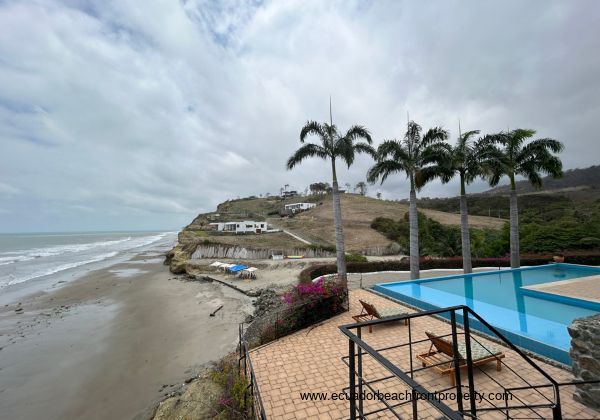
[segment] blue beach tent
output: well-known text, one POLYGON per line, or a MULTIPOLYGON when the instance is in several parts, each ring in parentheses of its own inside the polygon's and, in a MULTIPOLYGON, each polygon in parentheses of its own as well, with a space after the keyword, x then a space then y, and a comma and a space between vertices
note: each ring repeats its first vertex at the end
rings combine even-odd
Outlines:
POLYGON ((243 270, 248 268, 248 266, 242 265, 235 265, 231 267, 227 270, 233 273, 243 270))

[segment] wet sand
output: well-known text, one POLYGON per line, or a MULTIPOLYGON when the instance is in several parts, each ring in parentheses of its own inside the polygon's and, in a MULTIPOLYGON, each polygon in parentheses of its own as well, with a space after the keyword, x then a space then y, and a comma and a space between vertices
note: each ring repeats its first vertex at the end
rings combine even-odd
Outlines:
POLYGON ((250 299, 240 293, 218 284, 185 282, 171 274, 158 257, 141 256, 131 261, 93 272, 54 291, 37 293, 23 298, 19 302, 0 307, 0 419, 144 419, 150 416, 156 403, 168 393, 180 387, 185 380, 201 372, 207 363, 218 359, 235 348, 239 323, 253 310, 250 299), (213 318, 208 315, 222 304, 222 308, 213 318))

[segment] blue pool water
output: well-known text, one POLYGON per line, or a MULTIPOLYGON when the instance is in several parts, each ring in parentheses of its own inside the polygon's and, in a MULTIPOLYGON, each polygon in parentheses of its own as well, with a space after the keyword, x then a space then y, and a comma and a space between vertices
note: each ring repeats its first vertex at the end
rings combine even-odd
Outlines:
MULTIPOLYGON (((566 327, 576 318, 589 316, 600 312, 600 303, 562 297, 523 288, 527 286, 590 276, 600 275, 600 267, 584 266, 568 264, 552 264, 548 265, 512 270, 499 270, 466 275, 458 275, 410 281, 376 284, 373 289, 425 310, 458 305, 467 305, 495 327, 501 329, 515 344, 564 363, 571 364, 568 353, 570 346, 570 337, 566 327)), ((470 323, 474 328, 483 327, 478 323, 470 323)), ((600 281, 598 278, 589 281, 600 281)))

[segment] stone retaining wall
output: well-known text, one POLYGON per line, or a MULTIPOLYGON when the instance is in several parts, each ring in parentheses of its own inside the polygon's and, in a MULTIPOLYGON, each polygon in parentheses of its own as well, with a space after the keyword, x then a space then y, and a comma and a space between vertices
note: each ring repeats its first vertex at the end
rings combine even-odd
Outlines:
MULTIPOLYGON (((589 317, 576 319, 568 328, 569 334, 572 336, 570 353, 572 361, 572 367, 573 373, 577 380, 593 380, 600 379, 600 315, 595 315, 589 317)), ((578 386, 574 394, 574 399, 592 408, 600 410, 600 383, 596 384, 586 384, 578 386)))

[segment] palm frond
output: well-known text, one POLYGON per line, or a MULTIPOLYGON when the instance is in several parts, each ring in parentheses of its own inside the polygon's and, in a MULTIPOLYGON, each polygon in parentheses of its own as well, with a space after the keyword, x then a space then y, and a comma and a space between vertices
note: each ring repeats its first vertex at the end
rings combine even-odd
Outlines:
POLYGON ((304 143, 307 136, 311 135, 315 135, 319 137, 322 143, 327 137, 327 132, 325 126, 315 121, 308 121, 301 130, 300 135, 300 142, 304 143))
POLYGON ((409 121, 408 124, 404 139, 407 143, 417 143, 421 141, 421 138, 422 128, 420 125, 413 121, 409 121))
POLYGON ((472 130, 464 133, 460 136, 457 142, 457 147, 463 149, 468 148, 472 137, 478 135, 480 132, 480 130, 472 130))
POLYGON ((382 160, 389 159, 387 158, 412 165, 412 158, 406 146, 396 140, 386 140, 380 144, 377 150, 378 159, 382 160))
POLYGON ((355 143, 354 146, 355 151, 359 153, 363 153, 368 155, 372 157, 373 159, 377 159, 377 152, 370 144, 364 143, 355 143))
POLYGON ((436 127, 429 129, 423 137, 421 143, 422 148, 428 147, 430 145, 435 143, 444 141, 448 139, 449 133, 441 127, 436 127))
POLYGON ((286 168, 290 170, 300 163, 305 159, 311 157, 318 157, 324 159, 328 159, 329 155, 324 147, 311 143, 305 143, 289 158, 286 164, 286 168))
POLYGON ((333 154, 336 158, 340 158, 347 164, 348 168, 353 164, 355 156, 355 150, 352 143, 351 139, 344 137, 336 140, 334 144, 333 150, 333 154))
POLYGON ((554 139, 548 138, 543 138, 534 140, 521 149, 520 155, 528 155, 538 153, 541 151, 546 151, 554 153, 561 153, 564 149, 564 145, 559 141, 554 139))
POLYGON ((379 178, 382 184, 386 180, 388 176, 394 173, 401 172, 405 172, 406 168, 401 163, 394 160, 381 160, 377 162, 370 168, 367 174, 367 181, 371 183, 375 183, 379 178))
POLYGON ((416 171, 415 178, 415 185, 419 190, 425 185, 435 179, 440 179, 442 183, 446 183, 450 181, 455 175, 455 171, 447 166, 439 165, 432 165, 419 169, 421 170, 416 171))
POLYGON ((372 144, 372 139, 368 130, 363 126, 355 125, 348 130, 344 136, 344 138, 347 138, 354 142, 360 139, 364 139, 368 144, 372 144))
POLYGON ((454 155, 454 151, 451 145, 445 143, 436 143, 431 145, 424 150, 421 156, 421 165, 434 164, 443 165, 449 167, 453 166, 454 155))

